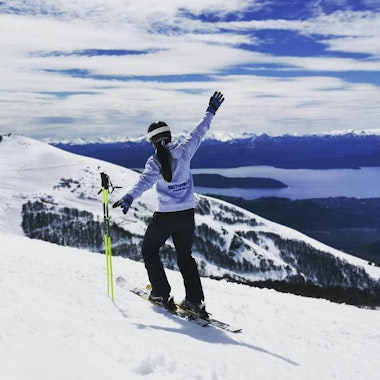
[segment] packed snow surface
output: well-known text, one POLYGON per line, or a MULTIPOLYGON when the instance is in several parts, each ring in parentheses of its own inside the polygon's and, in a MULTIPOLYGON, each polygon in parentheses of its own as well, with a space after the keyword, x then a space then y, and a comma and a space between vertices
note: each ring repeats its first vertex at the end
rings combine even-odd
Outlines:
MULTIPOLYGON (((379 378, 380 334, 380 311, 335 304, 328 301, 278 293, 274 291, 207 279, 203 279, 208 310, 217 318, 243 328, 243 332, 239 334, 228 333, 211 327, 201 327, 175 317, 141 299, 127 290, 116 287, 114 303, 107 295, 105 255, 60 246, 0 231, 0 378, 5 380, 103 380, 164 379, 168 380, 195 379, 213 380, 266 379, 356 379, 374 380, 379 378)), ((147 278, 143 264, 118 257, 113 259, 114 277, 121 275, 137 286, 145 286, 147 278)), ((180 273, 167 270, 173 295, 179 300, 185 295, 180 273)))

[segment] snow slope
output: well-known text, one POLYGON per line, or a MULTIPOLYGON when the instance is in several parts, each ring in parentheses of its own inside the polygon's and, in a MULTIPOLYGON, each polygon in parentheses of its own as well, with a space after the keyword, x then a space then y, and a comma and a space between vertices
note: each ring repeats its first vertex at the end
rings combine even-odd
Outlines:
MULTIPOLYGON (((15 135, 4 136, 0 144, 0 184, 1 198, 5 200, 0 203, 0 231, 6 231, 24 234, 21 228, 21 206, 28 200, 39 200, 44 197, 51 198, 62 207, 72 207, 86 210, 102 218, 103 212, 101 205, 101 196, 97 193, 101 188, 100 172, 106 172, 112 179, 117 178, 116 184, 126 189, 134 184, 138 174, 133 171, 106 162, 69 153, 33 139, 15 135), (60 186, 63 180, 75 181, 74 187, 60 186)), ((157 201, 153 191, 147 191, 140 200, 153 210, 157 201)), ((110 197, 110 202, 115 201, 124 195, 124 190, 119 191, 110 197)))
MULTIPOLYGON (((137 173, 107 163, 69 154, 19 136, 9 136, 0 141, 0 195, 0 379, 13 380, 74 380, 165 379, 169 380, 302 379, 377 379, 380 348, 380 311, 335 304, 322 300, 306 298, 209 279, 203 279, 208 310, 216 317, 244 328, 243 334, 236 335, 210 328, 202 328, 177 319, 156 308, 130 293, 115 286, 115 303, 107 297, 105 256, 23 237, 20 208, 27 200, 51 198, 61 206, 82 207, 101 218, 102 209, 99 205, 100 172, 107 172, 116 184, 127 188, 136 179, 137 173), (74 180, 71 187, 57 186, 64 178, 74 180)), ((138 286, 145 286, 147 278, 143 264, 119 257, 113 259, 114 277, 122 275, 138 286)), ((257 217, 261 228, 293 238, 308 239, 303 235, 257 217)), ((167 270, 175 298, 181 300, 185 294, 180 273, 167 270)), ((136 207, 151 214, 156 202, 154 192, 147 192, 136 207)), ((128 226, 136 233, 144 232, 144 225, 138 220, 128 226)), ((379 277, 378 268, 365 268, 375 277, 379 277)), ((261 254, 274 255, 274 248, 270 246, 261 254)), ((351 258, 359 265, 365 265, 362 261, 351 258)), ((310 239, 310 244, 319 244, 310 239)))
MULTIPOLYGON (((378 360, 380 352, 380 311, 335 304, 322 300, 311 299, 207 279, 203 279, 208 307, 216 317, 244 327, 244 331, 239 335, 228 333, 209 327, 203 328, 178 319, 151 305, 125 290, 115 287, 115 303, 106 296, 105 260, 103 256, 2 232, 0 236, 0 378, 8 380, 71 380, 196 379, 200 380, 271 379, 345 379, 378 380, 378 360)), ((122 275, 141 287, 147 282, 143 264, 120 258, 114 258, 114 276, 122 275)), ((176 298, 180 299, 185 294, 179 273, 167 271, 176 298)))

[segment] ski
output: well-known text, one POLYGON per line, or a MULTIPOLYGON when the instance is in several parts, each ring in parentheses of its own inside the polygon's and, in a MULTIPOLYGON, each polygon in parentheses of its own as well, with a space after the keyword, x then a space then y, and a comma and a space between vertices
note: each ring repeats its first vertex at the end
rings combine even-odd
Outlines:
POLYGON ((194 315, 179 307, 176 302, 177 310, 172 310, 166 309, 162 304, 154 301, 149 298, 149 294, 146 291, 136 287, 130 287, 126 279, 122 277, 117 277, 115 281, 117 285, 121 288, 125 289, 137 295, 141 298, 149 302, 154 305, 159 307, 163 309, 172 315, 176 316, 184 320, 189 321, 200 326, 205 327, 209 324, 209 322, 194 315))
POLYGON ((178 302, 175 302, 177 309, 172 311, 165 308, 162 304, 152 301, 149 297, 149 293, 146 291, 139 288, 134 288, 129 286, 127 280, 122 277, 116 277, 116 284, 120 287, 128 290, 146 300, 153 304, 163 308, 173 315, 175 315, 181 318, 196 324, 204 327, 209 326, 213 326, 220 329, 233 333, 238 333, 243 332, 241 328, 233 326, 229 324, 213 318, 206 319, 200 318, 197 314, 190 310, 183 309, 178 302))
POLYGON ((236 327, 233 326, 229 324, 213 318, 209 317, 207 320, 199 317, 192 310, 184 309, 176 302, 175 303, 176 307, 177 305, 177 309, 179 309, 183 311, 189 315, 202 320, 208 322, 208 325, 230 332, 234 333, 238 333, 242 332, 242 328, 236 327))

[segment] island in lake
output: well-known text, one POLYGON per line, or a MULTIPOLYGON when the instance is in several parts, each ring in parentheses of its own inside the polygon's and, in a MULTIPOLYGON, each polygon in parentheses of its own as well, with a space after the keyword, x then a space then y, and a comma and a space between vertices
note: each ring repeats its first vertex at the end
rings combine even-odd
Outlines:
POLYGON ((203 187, 224 188, 244 188, 242 189, 259 188, 261 189, 266 188, 274 189, 283 188, 287 188, 288 186, 280 181, 270 178, 264 178, 244 177, 246 178, 227 177, 216 174, 194 174, 193 177, 195 186, 203 187))

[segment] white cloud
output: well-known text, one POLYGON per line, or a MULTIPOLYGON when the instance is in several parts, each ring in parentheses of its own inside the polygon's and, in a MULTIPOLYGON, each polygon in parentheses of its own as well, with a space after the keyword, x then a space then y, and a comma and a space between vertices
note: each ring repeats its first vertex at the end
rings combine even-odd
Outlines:
POLYGON ((339 12, 329 15, 319 15, 313 19, 303 21, 267 20, 262 21, 206 22, 203 15, 215 18, 233 14, 237 20, 245 11, 270 4, 266 2, 234 0, 193 1, 119 0, 57 0, 53 2, 40 0, 2 1, 0 19, 0 62, 2 69, 0 128, 2 133, 11 132, 40 137, 67 137, 112 135, 131 136, 142 134, 151 120, 163 119, 180 130, 190 129, 201 116, 213 91, 219 89, 225 92, 226 100, 215 121, 214 128, 233 132, 284 133, 333 130, 339 129, 376 128, 379 117, 376 104, 380 99, 380 88, 374 85, 352 84, 329 76, 281 78, 258 76, 257 68, 277 65, 277 70, 286 67, 299 75, 300 71, 318 72, 379 71, 380 14, 367 12, 339 12), (270 29, 293 31, 316 38, 332 52, 331 57, 317 57, 277 56, 242 49, 241 44, 255 45, 261 43, 252 31, 270 29), (118 55, 83 55, 71 53, 92 49, 138 51, 142 54, 118 55), (179 76, 171 81, 149 80, 117 80, 117 76, 134 77, 164 75, 179 76), (373 59, 340 58, 332 54, 336 51, 371 54, 373 59), (90 74, 87 78, 61 74, 62 70, 81 70, 90 74), (245 66, 245 75, 234 75, 234 68, 245 66), (9 11, 11 7, 20 9, 19 15, 9 11), (207 76, 208 80, 202 81, 197 75, 207 76), (100 80, 92 75, 109 76, 100 80), (250 76, 248 69, 255 68, 250 76))
POLYGON ((228 28, 235 31, 274 30, 295 31, 301 34, 311 36, 315 36, 316 40, 327 45, 332 44, 334 48, 339 49, 339 45, 334 41, 347 41, 342 51, 346 51, 358 52, 357 45, 365 43, 360 52, 380 56, 379 44, 380 36, 380 12, 363 12, 339 11, 328 15, 320 14, 313 19, 305 20, 294 20, 272 19, 260 21, 223 22, 219 23, 219 27, 228 28), (350 48, 349 42, 353 42, 352 48, 350 48))

